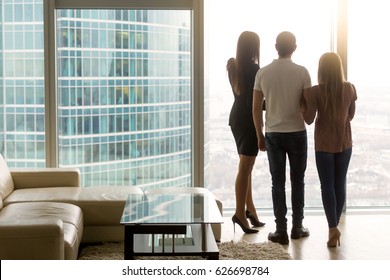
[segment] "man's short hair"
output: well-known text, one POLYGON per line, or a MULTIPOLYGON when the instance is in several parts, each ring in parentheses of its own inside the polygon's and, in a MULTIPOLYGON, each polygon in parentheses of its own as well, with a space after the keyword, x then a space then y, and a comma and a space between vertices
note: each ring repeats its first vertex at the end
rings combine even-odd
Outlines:
POLYGON ((293 33, 286 31, 284 31, 279 34, 276 39, 276 48, 278 52, 279 56, 284 56, 292 54, 295 51, 296 47, 296 39, 293 33))

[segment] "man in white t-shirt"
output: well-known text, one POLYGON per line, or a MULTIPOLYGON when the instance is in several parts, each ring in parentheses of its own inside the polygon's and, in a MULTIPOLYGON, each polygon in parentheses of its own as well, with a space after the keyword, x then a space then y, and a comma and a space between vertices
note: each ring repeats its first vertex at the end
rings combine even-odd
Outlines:
POLYGON ((291 187, 292 221, 291 238, 296 239, 309 236, 309 230, 302 225, 304 214, 304 177, 307 160, 307 135, 304 121, 300 112, 300 101, 304 91, 311 87, 310 75, 305 67, 293 63, 291 57, 296 48, 296 38, 291 32, 282 32, 277 37, 275 46, 279 57, 270 64, 260 69, 257 73, 254 86, 253 99, 253 116, 257 134, 259 149, 267 152, 272 182, 272 196, 276 227, 276 231, 269 233, 268 240, 282 244, 288 244, 289 240, 287 232, 287 211, 285 186, 286 182, 286 159, 289 159, 291 187), (266 105, 265 120, 265 136, 263 132, 263 120, 262 105, 264 99, 266 105))

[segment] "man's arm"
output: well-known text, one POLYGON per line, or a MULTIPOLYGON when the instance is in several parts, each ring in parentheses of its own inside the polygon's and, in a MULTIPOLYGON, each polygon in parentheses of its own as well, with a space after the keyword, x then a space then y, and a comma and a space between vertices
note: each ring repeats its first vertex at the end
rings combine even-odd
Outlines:
POLYGON ((301 102, 301 113, 304 120, 308 125, 312 124, 315 118, 317 109, 317 104, 312 99, 310 95, 310 88, 308 88, 303 90, 303 92, 301 102))
POLYGON ((256 132, 258 140, 258 146, 261 152, 262 151, 266 151, 265 140, 264 134, 263 131, 263 115, 262 106, 264 98, 263 92, 258 90, 253 90, 253 103, 252 107, 253 119, 256 130, 256 132))

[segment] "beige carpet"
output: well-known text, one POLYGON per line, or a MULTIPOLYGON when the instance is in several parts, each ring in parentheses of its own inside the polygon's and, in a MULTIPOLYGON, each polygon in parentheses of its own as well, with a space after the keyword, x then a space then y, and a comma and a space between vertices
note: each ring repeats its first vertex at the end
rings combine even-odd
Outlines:
MULTIPOLYGON (((270 242, 252 244, 247 242, 234 242, 223 242, 218 245, 220 252, 220 259, 225 260, 288 260, 292 259, 288 252, 279 244, 270 242)), ((80 247, 79 258, 81 260, 123 260, 123 243, 104 243, 100 244, 93 244, 80 247)), ((201 259, 198 257, 154 257, 153 259, 167 259, 165 260, 174 259, 201 259)), ((149 257, 140 257, 136 259, 152 259, 149 257)))

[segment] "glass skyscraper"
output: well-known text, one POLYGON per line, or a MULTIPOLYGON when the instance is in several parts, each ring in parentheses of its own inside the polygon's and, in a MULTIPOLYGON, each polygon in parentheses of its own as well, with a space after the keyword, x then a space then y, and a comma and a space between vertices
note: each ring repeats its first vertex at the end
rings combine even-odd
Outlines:
POLYGON ((0 151, 6 158, 9 166, 32 166, 39 167, 44 165, 45 154, 44 131, 44 86, 43 39, 43 8, 42 1, 18 1, 2 0, 0 7, 0 106, 0 151))
MULTIPOLYGON (((56 118, 49 121, 56 122, 56 138, 58 158, 58 166, 80 167, 83 186, 136 186, 148 188, 170 186, 191 186, 191 17, 189 11, 149 10, 56 10, 56 55, 57 75, 55 96, 57 101, 56 118)), ((1 5, 0 40, 1 77, 0 82, 0 150, 11 167, 46 167, 46 145, 50 145, 44 134, 48 126, 45 122, 44 51, 43 0, 17 1, 3 0, 1 5)))

